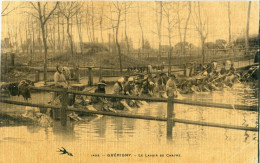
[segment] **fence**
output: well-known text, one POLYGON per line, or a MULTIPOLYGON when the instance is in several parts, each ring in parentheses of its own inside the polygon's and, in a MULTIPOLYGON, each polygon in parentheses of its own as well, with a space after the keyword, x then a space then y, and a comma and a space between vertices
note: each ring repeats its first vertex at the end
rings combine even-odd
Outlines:
MULTIPOLYGON (((126 75, 134 75, 134 71, 130 71, 128 70, 132 67, 125 68, 124 67, 122 71, 123 73, 121 76, 120 72, 120 68, 105 67, 99 66, 101 67, 87 66, 84 67, 80 67, 80 70, 83 75, 88 76, 89 80, 88 84, 91 86, 92 84, 93 86, 93 78, 94 76, 98 76, 100 81, 104 77, 118 77, 126 75)), ((170 65, 168 64, 160 65, 168 69, 164 70, 165 69, 159 70, 164 72, 168 72, 169 67, 174 67, 173 69, 171 68, 171 72, 184 74, 184 76, 190 75, 192 74, 187 74, 187 71, 191 72, 194 71, 198 63, 195 61, 196 62, 191 62, 183 64, 174 64, 170 65)), ((240 61, 246 60, 250 63, 247 64, 251 64, 250 60, 254 58, 254 56, 239 56, 241 57, 233 56, 234 57, 226 56, 228 57, 223 57, 219 59, 210 58, 220 63, 226 60, 230 60, 233 62, 237 62, 240 67, 243 65, 239 63, 241 62, 240 61)), ((43 70, 39 68, 31 68, 35 70, 35 82, 41 81, 40 80, 40 74, 43 73, 43 70)), ((56 71, 54 67, 50 68, 49 68, 47 72, 55 74, 53 73, 56 71)), ((142 68, 146 70, 148 69, 147 66, 136 66, 136 68, 142 68)))
POLYGON ((133 96, 119 95, 92 93, 82 91, 78 91, 63 89, 41 88, 31 87, 32 90, 51 92, 58 92, 62 94, 61 106, 55 106, 44 104, 34 104, 32 103, 15 101, 1 98, 0 102, 5 103, 17 105, 29 106, 36 107, 47 108, 58 109, 60 110, 61 124, 66 127, 67 119, 67 111, 72 111, 88 113, 120 117, 132 118, 150 120, 163 121, 167 121, 167 138, 172 139, 172 129, 175 123, 180 123, 196 125, 214 127, 241 130, 249 131, 258 132, 258 128, 254 127, 250 127, 230 125, 213 123, 205 122, 194 121, 182 119, 178 119, 174 118, 174 103, 181 104, 198 106, 209 107, 231 109, 235 108, 236 110, 253 111, 258 111, 258 106, 252 106, 236 105, 216 103, 203 102, 184 100, 173 99, 171 96, 167 99, 163 98, 145 97, 133 96), (90 96, 122 99, 137 100, 155 102, 167 102, 167 118, 162 117, 158 117, 143 115, 137 115, 126 113, 118 113, 99 111, 94 111, 75 108, 67 106, 67 102, 68 94, 72 94, 90 96))

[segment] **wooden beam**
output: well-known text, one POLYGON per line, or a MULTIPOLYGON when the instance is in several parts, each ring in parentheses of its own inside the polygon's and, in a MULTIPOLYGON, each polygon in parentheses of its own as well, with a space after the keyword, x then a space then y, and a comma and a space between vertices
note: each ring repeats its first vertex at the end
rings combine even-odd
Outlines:
MULTIPOLYGON (((84 112, 82 113, 96 114, 112 116, 121 117, 132 118, 148 120, 165 121, 167 121, 167 118, 162 117, 158 117, 143 115, 135 115, 127 113, 119 113, 100 111, 94 111, 83 109, 69 107, 66 111, 84 112)), ((219 124, 207 122, 203 122, 195 121, 180 119, 172 118, 173 122, 178 123, 182 123, 187 124, 204 126, 213 127, 225 128, 229 129, 244 130, 249 131, 258 132, 258 128, 257 127, 253 127, 237 126, 233 125, 219 124)), ((44 104, 36 104, 25 102, 9 100, 1 98, 0 101, 0 102, 5 103, 18 105, 27 106, 44 108, 61 109, 61 107, 57 106, 48 105, 44 104)))
POLYGON ((173 118, 174 118, 173 114, 174 108, 173 97, 168 96, 170 97, 168 97, 167 108, 167 138, 168 140, 172 140, 172 129, 174 125, 173 118))
POLYGON ((93 86, 93 79, 92 68, 88 68, 88 84, 89 86, 93 86))
MULTIPOLYGON (((147 97, 134 96, 120 95, 107 94, 97 93, 92 93, 81 91, 76 91, 64 89, 50 88, 41 88, 31 87, 31 89, 35 90, 51 92, 62 92, 66 91, 68 93, 81 95, 92 96, 110 98, 126 99, 135 100, 140 100, 154 102, 167 102, 167 99, 163 98, 147 97)), ((241 110, 250 111, 258 111, 258 107, 256 106, 255 106, 235 105, 219 103, 208 102, 196 101, 184 100, 174 99, 173 101, 174 103, 190 105, 206 107, 211 107, 229 109, 241 110)))
POLYGON ((68 95, 65 91, 62 95, 61 102, 62 107, 60 109, 61 125, 63 126, 66 126, 67 120, 67 107, 68 99, 68 95))

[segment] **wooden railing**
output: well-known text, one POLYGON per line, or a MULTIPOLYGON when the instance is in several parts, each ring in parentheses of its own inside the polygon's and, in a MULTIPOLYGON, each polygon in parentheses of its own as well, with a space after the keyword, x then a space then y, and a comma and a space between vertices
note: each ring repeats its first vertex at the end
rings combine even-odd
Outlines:
POLYGON ((36 107, 46 108, 59 109, 60 110, 61 124, 65 126, 67 121, 67 111, 83 112, 85 113, 106 115, 111 116, 131 118, 150 120, 163 121, 167 121, 167 138, 172 139, 172 128, 175 123, 181 123, 195 125, 214 127, 231 129, 251 131, 258 132, 258 127, 251 127, 230 125, 213 123, 187 120, 183 119, 179 119, 175 118, 174 111, 174 104, 178 104, 191 105, 205 107, 218 108, 240 110, 249 111, 253 111, 257 112, 259 111, 257 106, 252 106, 236 105, 217 103, 208 102, 194 101, 174 99, 170 97, 166 99, 165 98, 143 97, 136 96, 116 95, 108 94, 92 93, 81 91, 77 91, 65 89, 41 88, 31 87, 32 90, 40 91, 53 92, 58 92, 62 94, 61 106, 55 106, 44 104, 37 104, 26 102, 15 101, 3 98, 0 99, 0 102, 5 103, 17 105, 29 106, 36 107), (70 107, 67 106, 67 102, 68 94, 72 94, 98 97, 123 99, 136 100, 146 101, 153 102, 167 102, 167 118, 163 117, 159 117, 144 115, 136 115, 128 113, 117 113, 101 111, 94 111, 76 108, 70 107))

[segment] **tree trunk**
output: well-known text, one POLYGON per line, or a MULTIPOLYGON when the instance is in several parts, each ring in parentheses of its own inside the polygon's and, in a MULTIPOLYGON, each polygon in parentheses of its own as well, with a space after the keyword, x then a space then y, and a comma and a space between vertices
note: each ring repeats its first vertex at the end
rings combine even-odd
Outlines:
POLYGON ((43 26, 45 26, 45 36, 47 42, 48 34, 48 25, 47 24, 43 26))
POLYGON ((72 37, 70 32, 70 28, 69 21, 70 21, 68 17, 66 20, 67 20, 67 30, 68 40, 70 45, 71 53, 71 57, 73 57, 74 53, 73 44, 72 37))
POLYGON ((109 32, 108 37, 109 41, 108 39, 109 48, 109 54, 111 51, 111 34, 109 32))
POLYGON ((142 37, 142 49, 144 49, 144 35, 142 26, 140 18, 139 7, 138 5, 138 20, 141 31, 142 37))
POLYGON ((121 14, 119 10, 118 15, 118 17, 116 31, 116 43, 118 51, 119 60, 120 72, 121 77, 122 75, 122 67, 121 58, 121 54, 120 45, 118 41, 118 33, 119 29, 120 21, 121 14))
POLYGON ((229 43, 231 43, 231 22, 230 13, 231 15, 230 6, 230 2, 228 2, 228 14, 229 28, 229 43))
POLYGON ((22 37, 21 33, 22 35, 21 31, 21 27, 22 29, 21 24, 19 24, 19 32, 20 42, 23 54, 24 53, 23 42, 22 37))
POLYGON ((204 66, 205 60, 205 38, 201 37, 202 53, 202 63, 204 66))
POLYGON ((101 10, 100 21, 100 29, 101 39, 102 43, 104 43, 103 36, 103 19, 104 7, 104 3, 103 1, 102 12, 101 10))
POLYGON ((171 73, 171 69, 172 61, 172 49, 171 34, 170 19, 170 18, 169 14, 167 18, 168 20, 168 37, 170 50, 169 51, 169 60, 168 75, 172 74, 171 73))
POLYGON ((34 55, 35 51, 35 37, 34 30, 34 26, 33 19, 31 24, 32 30, 32 55, 34 55))
POLYGON ((101 39, 102 43, 104 43, 103 36, 103 31, 102 24, 102 20, 100 20, 100 29, 101 39))
POLYGON ((46 83, 47 79, 47 52, 48 50, 46 36, 45 32, 45 28, 42 22, 41 25, 42 23, 41 27, 42 31, 42 36, 44 48, 44 80, 46 83))
POLYGON ((89 24, 89 8, 87 4, 86 18, 86 30, 88 38, 89 43, 90 42, 93 42, 91 36, 92 38, 89 24))
POLYGON ((95 41, 95 34, 94 21, 94 12, 93 1, 92 4, 92 20, 91 18, 92 24, 92 34, 93 44, 95 41))
POLYGON ((251 1, 249 1, 248 8, 247 22, 246 31, 245 44, 245 48, 246 56, 248 53, 249 44, 248 46, 249 31, 250 17, 251 4, 251 1))
POLYGON ((18 49, 18 40, 17 31, 17 27, 16 25, 15 32, 15 40, 16 50, 16 54, 20 53, 19 52, 18 49))
POLYGON ((81 28, 81 18, 79 18, 78 18, 78 14, 76 14, 77 27, 78 31, 79 38, 80 42, 80 51, 82 55, 83 52, 82 43, 83 45, 82 38, 81 28), (80 19, 79 21, 78 19, 79 19, 80 19))
MULTIPOLYGON (((30 56, 29 51, 29 40, 28 42, 29 38, 28 40, 29 30, 29 16, 27 22, 28 20, 28 24, 26 26, 26 48, 28 58, 30 56)), ((9 27, 8 29, 9 39, 10 39, 9 27)), ((31 58, 30 61, 31 63, 32 57, 29 58, 31 58)))
POLYGON ((127 52, 129 55, 130 50, 128 38, 127 33, 127 14, 126 3, 125 5, 125 39, 127 47, 127 52))
POLYGON ((178 3, 177 15, 178 21, 178 29, 180 41, 180 54, 182 57, 183 53, 183 43, 182 39, 181 26, 181 22, 179 10, 180 10, 179 5, 179 1, 178 3))
POLYGON ((191 2, 187 2, 189 3, 189 12, 188 16, 186 20, 184 32, 183 44, 184 44, 183 54, 185 55, 186 53, 186 47, 185 49, 186 43, 186 34, 189 21, 191 14, 191 2))
POLYGON ((60 31, 60 16, 58 12, 57 18, 58 24, 58 28, 57 26, 58 30, 57 28, 58 32, 57 30, 58 36, 58 46, 59 54, 61 54, 61 44, 60 31))
POLYGON ((161 33, 162 19, 162 1, 161 1, 157 3, 161 4, 160 5, 159 8, 160 6, 159 15, 159 22, 157 22, 158 36, 159 50, 158 54, 159 52, 158 56, 159 55, 160 58, 161 56, 161 33))
POLYGON ((53 53, 55 56, 56 52, 56 39, 55 34, 56 36, 55 26, 55 22, 53 25, 53 53))
MULTIPOLYGON (((62 20, 62 45, 65 45, 65 26, 64 17, 62 20)), ((62 46, 61 49, 63 54, 64 51, 64 47, 66 46, 62 46)))

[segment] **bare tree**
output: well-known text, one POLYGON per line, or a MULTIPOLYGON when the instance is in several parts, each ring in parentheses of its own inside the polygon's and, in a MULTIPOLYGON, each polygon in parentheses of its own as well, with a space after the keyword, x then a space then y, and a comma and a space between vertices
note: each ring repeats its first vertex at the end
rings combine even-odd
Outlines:
POLYGON ((99 18, 100 32, 101 39, 102 43, 104 43, 103 36, 103 24, 104 10, 104 2, 103 2, 100 13, 99 18))
POLYGON ((248 53, 248 44, 249 32, 250 18, 251 3, 251 1, 249 1, 248 5, 248 9, 247 22, 246 29, 245 44, 245 50, 247 56, 248 53))
POLYGON ((118 53, 119 59, 120 71, 120 75, 122 75, 122 69, 121 56, 121 52, 120 45, 118 40, 119 28, 121 19, 122 11, 122 6, 120 6, 120 2, 116 1, 118 2, 114 3, 113 4, 117 11, 117 18, 116 33, 116 42, 118 53))
POLYGON ((78 13, 76 13, 76 19, 78 32, 80 43, 80 50, 82 54, 83 52, 83 46, 82 33, 81 26, 82 22, 80 21, 82 21, 81 16, 82 15, 78 16, 78 13))
POLYGON ((31 19, 31 23, 32 35, 32 51, 31 51, 33 55, 35 52, 35 30, 34 26, 35 22, 33 19, 33 16, 31 19))
POLYGON ((32 54, 30 55, 31 43, 31 36, 30 23, 31 21, 28 15, 27 20, 27 24, 25 28, 26 28, 26 44, 27 56, 30 56, 31 56, 31 58, 30 62, 32 62, 32 54))
POLYGON ((39 21, 41 28, 42 34, 42 38, 44 46, 45 57, 44 58, 44 81, 48 80, 47 79, 47 55, 48 51, 47 42, 45 31, 47 29, 45 29, 47 21, 49 20, 51 16, 54 12, 58 6, 59 2, 56 2, 54 6, 47 14, 47 5, 51 3, 47 2, 30 2, 31 5, 36 12, 37 10, 38 16, 32 13, 32 16, 36 17, 39 21))
POLYGON ((130 9, 131 3, 132 2, 125 2, 124 8, 125 6, 124 10, 125 9, 124 15, 125 13, 125 40, 127 47, 127 52, 129 53, 130 52, 130 48, 129 41, 127 33, 127 11, 129 7, 130 9))
POLYGON ((142 23, 140 17, 140 8, 138 4, 137 8, 138 6, 137 16, 138 14, 138 23, 141 30, 142 44, 142 49, 144 49, 144 35, 142 23))
POLYGON ((159 46, 159 50, 158 54, 160 58, 161 54, 161 32, 163 13, 163 3, 162 1, 158 1, 154 3, 156 3, 156 20, 157 28, 158 42, 159 46))
POLYGON ((170 76, 171 72, 172 56, 172 40, 171 42, 172 36, 172 31, 176 24, 176 20, 174 14, 173 15, 175 8, 175 2, 163 2, 163 11, 165 18, 166 16, 167 24, 168 37, 169 45, 169 64, 168 73, 170 76))
MULTIPOLYGON (((54 14, 55 18, 54 22, 56 22, 57 21, 57 48, 59 52, 60 55, 62 53, 61 40, 61 32, 60 28, 61 22, 60 12, 59 11, 54 14)), ((54 25, 55 27, 56 23, 53 23, 53 27, 54 25)))
POLYGON ((180 2, 179 1, 175 3, 177 3, 177 10, 176 8, 177 14, 178 30, 180 42, 180 54, 183 55, 183 42, 182 37, 181 26, 182 20, 180 16, 180 12, 181 8, 180 6, 180 2))
POLYGON ((60 3, 59 8, 60 13, 64 16, 67 24, 67 34, 70 47, 71 52, 71 56, 75 55, 74 54, 74 49, 73 40, 71 32, 70 25, 72 26, 72 20, 73 16, 75 16, 79 11, 80 13, 80 10, 82 6, 79 2, 73 1, 67 1, 69 2, 64 2, 60 3))
POLYGON ((3 3, 1 4, 4 6, 2 6, 3 8, 1 12, 1 16, 4 17, 2 16, 6 16, 15 10, 17 7, 10 7, 10 2, 5 2, 7 3, 3 3), (7 5, 4 5, 2 4, 6 4, 7 5))
POLYGON ((228 14, 229 28, 229 44, 231 41, 231 20, 230 16, 231 14, 230 5, 230 1, 228 1, 228 14))
MULTIPOLYGON (((195 21, 195 27, 200 37, 201 42, 202 54, 202 64, 206 63, 205 62, 205 40, 207 39, 208 33, 208 22, 207 20, 203 21, 202 22, 201 13, 200 2, 197 2, 197 7, 198 13, 194 12, 196 17, 196 19, 198 22, 195 21)), ((194 3, 196 3, 195 1, 194 3)), ((194 6, 195 8, 195 5, 194 6)))
POLYGON ((55 38, 56 32, 55 28, 56 22, 52 21, 48 26, 49 27, 48 30, 48 38, 47 36, 49 43, 50 47, 52 48, 52 52, 51 55, 56 54, 56 36, 55 38))
POLYGON ((85 23, 86 21, 86 30, 89 42, 92 42, 92 40, 90 28, 90 13, 89 9, 90 11, 89 6, 87 3, 86 7, 85 12, 86 10, 86 15, 85 19, 86 17, 85 23))
MULTIPOLYGON (((21 31, 22 23, 20 21, 19 26, 19 32, 20 42, 21 48, 23 44, 23 42, 22 37, 23 39, 21 31)), ((23 54, 24 52, 24 48, 22 48, 22 50, 23 54)))
POLYGON ((18 38, 17 25, 15 27, 14 39, 15 39, 16 53, 20 52, 18 50, 18 38))
POLYGON ((184 31, 183 43, 184 45, 183 53, 185 56, 186 52, 186 47, 185 49, 186 41, 186 35, 189 22, 191 15, 191 2, 187 2, 188 4, 188 16, 186 20, 184 31))
POLYGON ((91 18, 92 32, 92 37, 94 44, 95 42, 95 15, 93 1, 92 1, 91 5, 92 3, 91 8, 91 18))
MULTIPOLYGON (((65 21, 66 20, 62 19, 62 43, 60 44, 65 45, 66 40, 65 33, 65 21)), ((62 53, 64 52, 64 48, 66 47, 63 46, 61 47, 62 53)))
POLYGON ((111 22, 111 28, 113 32, 113 36, 115 37, 115 42, 117 49, 119 60, 120 73, 122 76, 122 66, 121 53, 121 49, 118 37, 119 35, 119 31, 121 22, 122 20, 123 22, 122 17, 125 12, 125 9, 127 10, 129 8, 125 8, 125 2, 114 1, 116 2, 112 2, 113 7, 113 9, 111 5, 110 8, 110 17, 107 16, 107 20, 108 18, 111 22), (114 16, 116 17, 113 17, 114 16))

